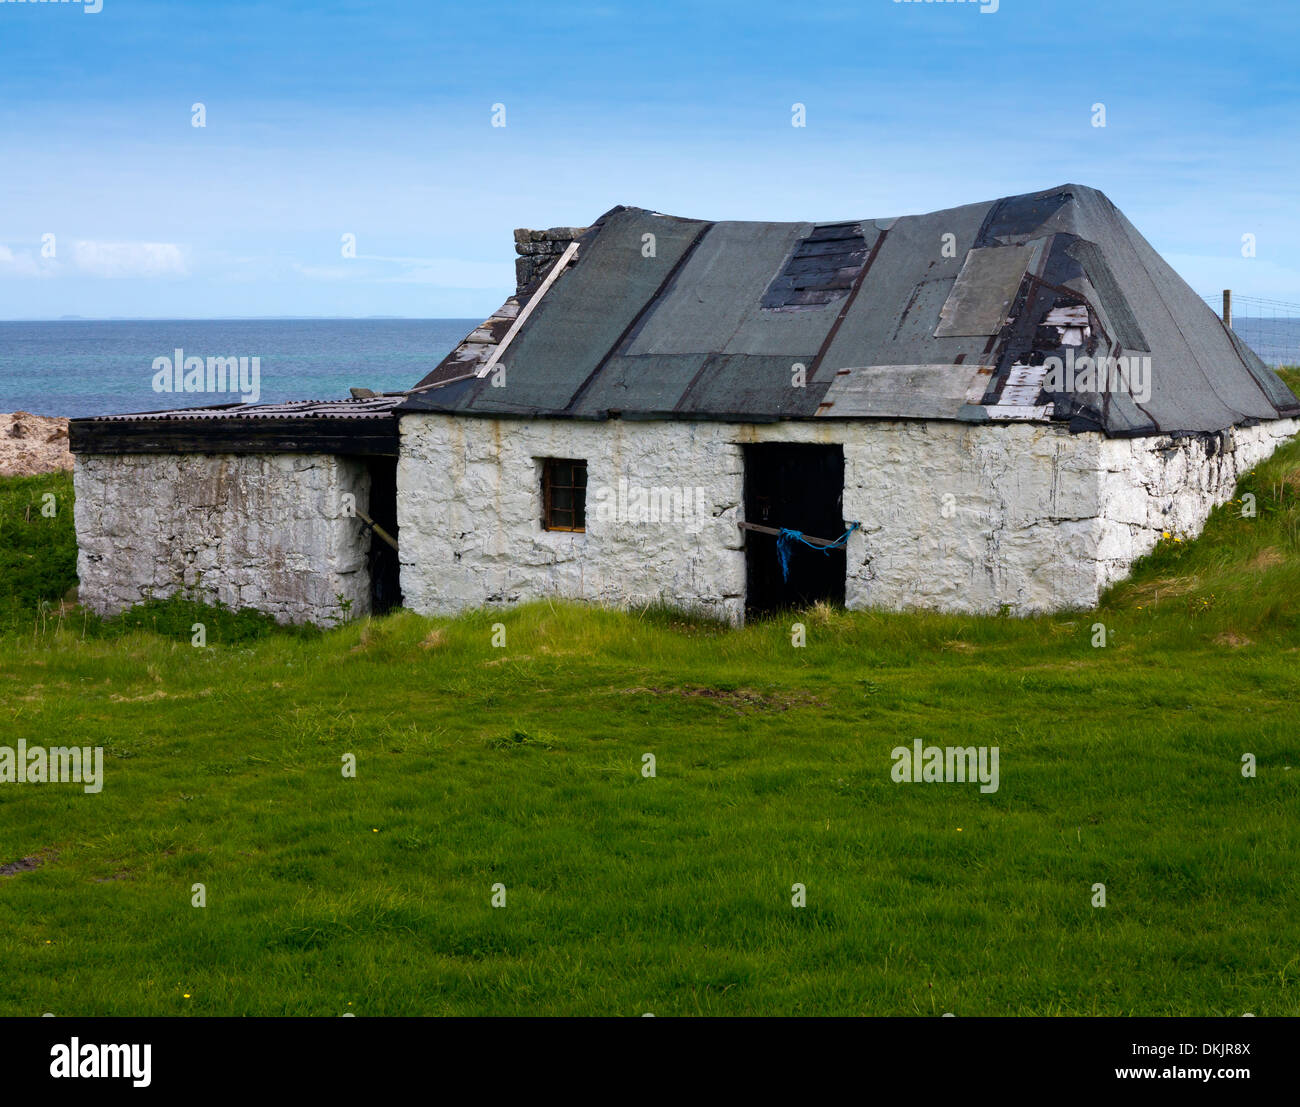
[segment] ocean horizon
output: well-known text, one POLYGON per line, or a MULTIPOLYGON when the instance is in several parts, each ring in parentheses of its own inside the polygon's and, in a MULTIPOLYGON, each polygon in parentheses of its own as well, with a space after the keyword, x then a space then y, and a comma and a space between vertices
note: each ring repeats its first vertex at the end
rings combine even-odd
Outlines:
POLYGON ((43 321, 0 321, 0 411, 71 417, 204 406, 240 400, 239 391, 215 392, 156 391, 156 358, 174 359, 178 349, 188 358, 259 358, 258 402, 346 398, 352 386, 383 392, 410 388, 438 364, 482 319, 448 319, 268 317, 259 319, 66 319, 43 321))

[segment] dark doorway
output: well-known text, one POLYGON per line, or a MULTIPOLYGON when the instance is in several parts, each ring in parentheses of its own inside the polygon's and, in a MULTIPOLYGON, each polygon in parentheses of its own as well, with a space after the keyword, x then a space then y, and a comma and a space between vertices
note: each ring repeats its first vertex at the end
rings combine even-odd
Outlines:
MULTIPOLYGON (((843 517, 844 456, 842 446, 766 445, 745 446, 745 477, 744 492, 746 521, 768 527, 793 529, 822 539, 837 539, 847 529, 843 517)), ((823 601, 842 606, 845 596, 846 553, 843 548, 824 552, 795 541, 789 544, 788 579, 782 572, 776 536, 746 530, 747 614, 755 616, 823 601)))
MULTIPOLYGON (((368 561, 371 585, 372 612, 380 615, 401 605, 400 578, 400 566, 397 551, 376 534, 372 533, 368 561)), ((369 514, 376 524, 395 539, 398 539, 396 482, 397 458, 373 457, 366 460, 370 481, 369 514)))

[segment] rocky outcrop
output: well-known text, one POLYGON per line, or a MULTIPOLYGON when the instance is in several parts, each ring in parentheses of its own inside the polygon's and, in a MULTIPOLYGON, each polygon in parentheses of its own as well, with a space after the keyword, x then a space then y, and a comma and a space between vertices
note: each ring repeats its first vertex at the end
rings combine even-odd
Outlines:
POLYGON ((69 449, 69 422, 67 418, 39 416, 20 411, 10 414, 0 414, 0 477, 33 475, 73 469, 73 459, 69 449))

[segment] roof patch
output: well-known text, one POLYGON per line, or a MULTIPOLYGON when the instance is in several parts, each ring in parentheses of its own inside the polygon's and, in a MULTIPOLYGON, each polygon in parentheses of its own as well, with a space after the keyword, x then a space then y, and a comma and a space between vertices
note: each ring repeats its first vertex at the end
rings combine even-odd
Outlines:
POLYGON ((762 308, 772 310, 795 310, 820 307, 842 300, 848 293, 866 262, 869 250, 860 223, 816 225, 812 232, 798 243, 780 274, 771 282, 762 299, 762 308))
POLYGON ((936 338, 990 336, 999 333, 1007 322, 1007 316, 1026 272, 1033 250, 1024 245, 978 248, 969 251, 961 270, 940 313, 940 322, 934 333, 936 338))
POLYGON ((1067 252, 1081 264, 1097 295, 1115 333, 1115 338, 1124 349, 1130 351, 1148 351, 1152 348, 1142 331, 1118 282, 1100 250, 1094 243, 1079 239, 1068 245, 1067 252))
POLYGON ((823 417, 911 417, 956 418, 967 403, 979 402, 994 368, 987 364, 938 364, 880 365, 840 369, 832 380, 816 413, 823 417))

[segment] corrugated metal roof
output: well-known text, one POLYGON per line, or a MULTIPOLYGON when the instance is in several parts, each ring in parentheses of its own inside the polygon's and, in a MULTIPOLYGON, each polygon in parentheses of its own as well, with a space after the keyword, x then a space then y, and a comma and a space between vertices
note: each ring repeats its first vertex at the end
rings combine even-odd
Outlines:
POLYGON ((399 434, 397 410, 406 394, 389 394, 342 400, 309 400, 251 405, 236 403, 173 410, 111 415, 70 420, 70 448, 77 454, 230 453, 318 453, 392 457, 398 454, 399 434))
POLYGON ((306 400, 267 404, 248 404, 238 403, 148 412, 116 414, 90 417, 83 421, 93 423, 134 422, 140 421, 197 422, 227 421, 247 419, 384 419, 392 417, 394 410, 404 401, 406 393, 397 393, 358 399, 334 400, 306 400))
POLYGON ((576 261, 555 280, 507 346, 498 348, 521 304, 514 299, 425 379, 400 408, 470 415, 735 419, 749 421, 821 417, 1055 420, 1116 435, 1216 431, 1240 423, 1300 414, 1300 402, 1171 269, 1104 195, 1081 185, 1063 187, 901 219, 826 224, 695 221, 617 207, 582 235, 576 261), (1092 358, 1151 357, 1150 397, 1105 388, 1056 390, 1043 362, 1067 355, 1092 358), (497 373, 472 375, 498 349, 497 373))

